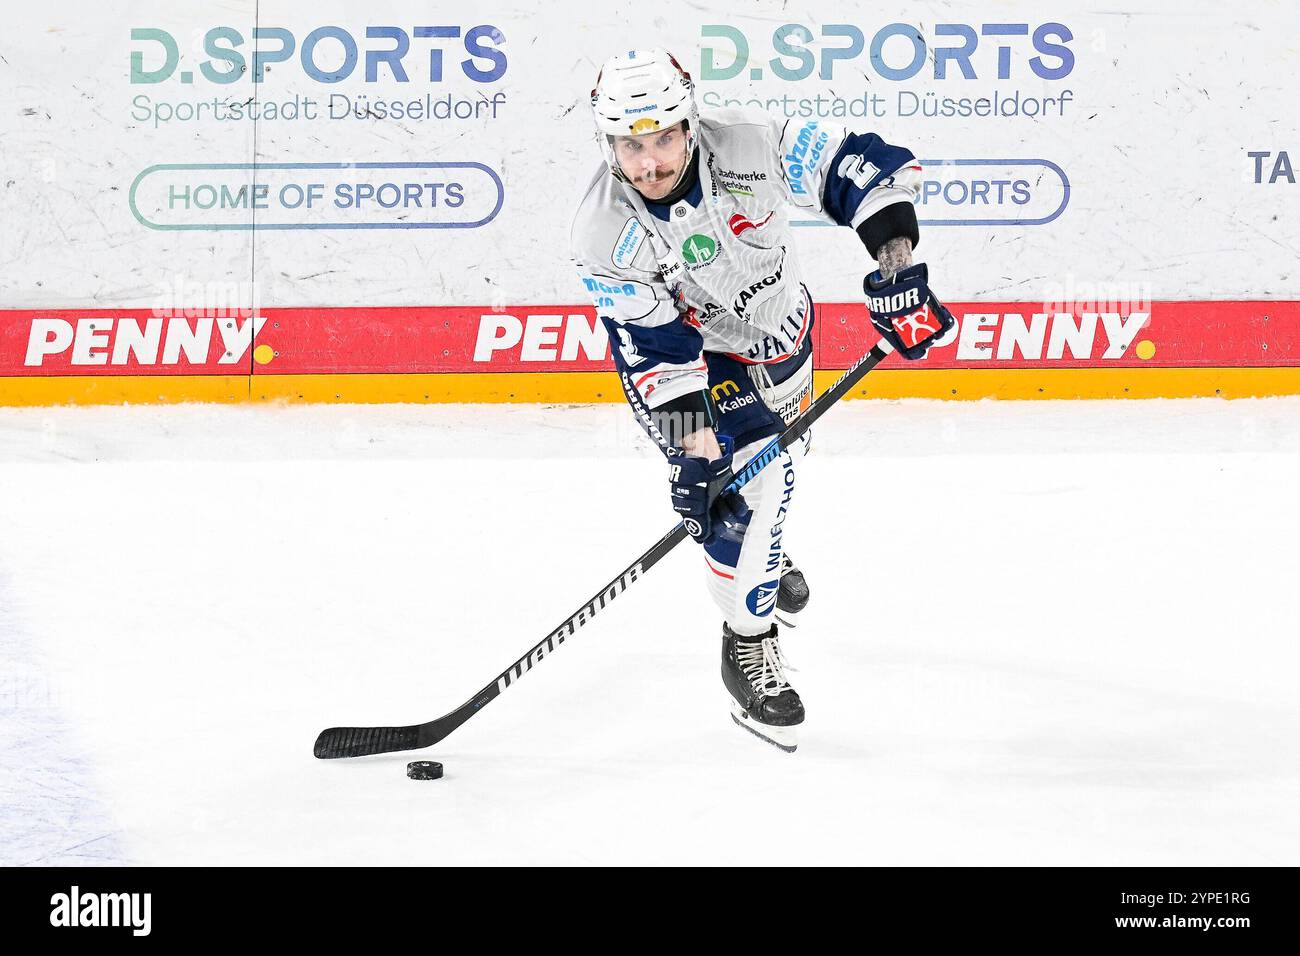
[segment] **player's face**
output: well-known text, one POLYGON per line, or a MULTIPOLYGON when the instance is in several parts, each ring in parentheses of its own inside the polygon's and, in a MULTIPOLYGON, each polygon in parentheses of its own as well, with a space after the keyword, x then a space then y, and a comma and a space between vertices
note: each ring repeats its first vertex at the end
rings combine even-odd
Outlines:
POLYGON ((623 173, 639 192, 648 199, 655 200, 666 197, 676 184, 687 161, 686 150, 686 136, 681 122, 673 127, 637 136, 614 136, 614 152, 623 173))

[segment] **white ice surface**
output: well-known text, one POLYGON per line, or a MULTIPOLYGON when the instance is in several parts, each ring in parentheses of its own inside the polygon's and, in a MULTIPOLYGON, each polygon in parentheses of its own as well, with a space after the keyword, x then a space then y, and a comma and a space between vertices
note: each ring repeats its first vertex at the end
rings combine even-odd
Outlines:
POLYGON ((809 713, 797 755, 783 755, 732 726, 718 674, 719 626, 694 545, 681 547, 537 669, 435 749, 352 761, 315 761, 310 745, 323 726, 427 721, 465 701, 672 525, 660 467, 621 407, 217 407, 0 410, 0 863, 461 863, 1300 864, 1299 576, 1300 400, 1234 402, 850 403, 829 413, 800 469, 787 543, 814 591, 802 626, 783 640, 809 713), (419 756, 445 763, 443 781, 407 781, 404 763, 419 756))

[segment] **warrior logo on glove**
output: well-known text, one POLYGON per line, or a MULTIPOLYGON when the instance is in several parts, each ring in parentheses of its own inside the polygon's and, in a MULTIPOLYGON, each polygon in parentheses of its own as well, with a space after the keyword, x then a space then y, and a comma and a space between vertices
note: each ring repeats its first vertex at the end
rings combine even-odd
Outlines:
POLYGON ((901 316, 895 315, 891 316, 892 327, 907 348, 913 348, 928 339, 941 333, 942 329, 939 319, 930 315, 928 305, 920 302, 919 290, 911 289, 890 298, 894 301, 888 302, 882 297, 868 297, 868 306, 873 311, 888 313, 907 308, 916 310, 901 316))
POLYGON ((866 303, 873 324, 883 337, 905 358, 913 360, 923 358, 932 344, 955 325, 955 320, 949 311, 929 290, 926 264, 921 263, 899 271, 890 283, 877 271, 864 280, 866 303))

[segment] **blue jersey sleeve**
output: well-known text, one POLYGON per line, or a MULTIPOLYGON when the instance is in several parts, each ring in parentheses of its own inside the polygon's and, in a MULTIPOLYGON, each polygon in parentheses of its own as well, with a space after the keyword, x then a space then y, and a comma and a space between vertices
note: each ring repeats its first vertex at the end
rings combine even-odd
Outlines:
POLYGON ((599 315, 614 346, 612 352, 619 367, 635 371, 649 371, 660 365, 680 366, 696 362, 701 354, 703 342, 700 332, 679 320, 652 327, 631 323, 621 323, 609 315, 599 315))
POLYGON ((849 133, 827 167, 822 200, 825 213, 837 224, 854 227, 869 215, 889 202, 910 201, 910 196, 889 195, 886 191, 896 183, 898 173, 912 167, 916 173, 920 172, 919 164, 910 150, 888 144, 876 134, 849 133), (887 203, 873 201, 888 196, 887 203), (876 198, 871 195, 881 189, 876 198))

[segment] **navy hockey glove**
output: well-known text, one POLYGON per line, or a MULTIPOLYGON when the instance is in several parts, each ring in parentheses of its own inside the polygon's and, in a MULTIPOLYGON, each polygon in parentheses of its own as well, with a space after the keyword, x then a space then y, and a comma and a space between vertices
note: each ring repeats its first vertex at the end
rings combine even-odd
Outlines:
POLYGON ((933 295, 928 286, 928 271, 926 263, 918 263, 896 273, 892 282, 886 281, 879 270, 864 278, 864 290, 871 321, 883 338, 908 360, 922 359, 934 341, 954 327, 955 319, 946 307, 933 295))
POLYGON ((688 533, 699 543, 710 537, 716 508, 710 509, 710 496, 731 470, 732 450, 730 436, 719 435, 718 440, 723 456, 713 461, 698 456, 672 455, 668 457, 670 468, 670 491, 674 510, 679 514, 688 533))

